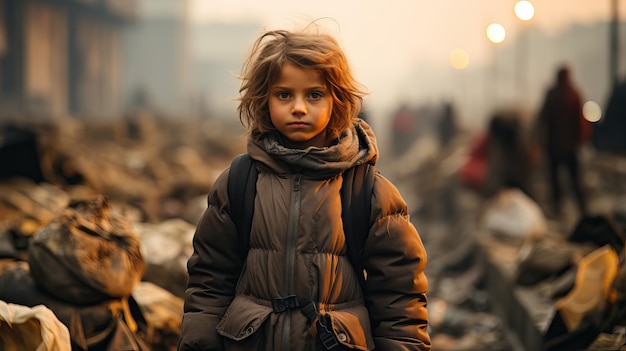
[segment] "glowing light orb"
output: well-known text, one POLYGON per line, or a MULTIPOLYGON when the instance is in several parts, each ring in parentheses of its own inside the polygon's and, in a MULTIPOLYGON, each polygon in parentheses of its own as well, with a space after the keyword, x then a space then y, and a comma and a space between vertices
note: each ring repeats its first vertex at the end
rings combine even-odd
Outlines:
POLYGON ((534 8, 533 4, 529 1, 525 0, 521 0, 516 3, 514 7, 514 11, 516 15, 520 20, 527 21, 533 18, 534 16, 534 8))
POLYGON ((489 40, 494 43, 500 43, 504 40, 506 36, 506 32, 504 27, 501 24, 497 23, 493 23, 488 26, 486 30, 486 34, 489 40))
POLYGON ((455 49, 450 52, 449 59, 451 66, 456 69, 461 70, 466 68, 469 64, 469 56, 467 52, 463 49, 455 49))
POLYGON ((597 122, 601 119, 602 115, 602 111, 601 108, 598 103, 597 103, 593 101, 588 101, 583 104, 583 115, 585 119, 592 123, 597 122))

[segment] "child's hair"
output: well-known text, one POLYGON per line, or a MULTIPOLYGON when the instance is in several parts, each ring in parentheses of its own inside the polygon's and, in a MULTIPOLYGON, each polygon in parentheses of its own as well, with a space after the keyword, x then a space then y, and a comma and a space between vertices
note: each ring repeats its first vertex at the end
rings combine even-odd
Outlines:
POLYGON ((348 64, 346 56, 336 40, 330 35, 305 31, 299 32, 294 32, 283 30, 272 30, 264 32, 254 43, 250 55, 244 64, 240 78, 242 83, 239 91, 241 95, 238 110, 240 120, 243 126, 247 126, 250 133, 258 132, 265 133, 275 129, 270 119, 268 103, 270 86, 277 80, 283 64, 290 63, 306 69, 311 69, 319 71, 333 98, 333 108, 327 131, 338 137, 342 131, 348 128, 358 116, 365 90, 353 77, 348 64))

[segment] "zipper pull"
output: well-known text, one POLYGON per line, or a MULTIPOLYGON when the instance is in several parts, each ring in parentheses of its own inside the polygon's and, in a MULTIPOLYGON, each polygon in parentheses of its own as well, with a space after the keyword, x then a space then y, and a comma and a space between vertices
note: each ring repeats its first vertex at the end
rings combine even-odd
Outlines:
POLYGON ((302 175, 300 174, 296 174, 294 180, 294 191, 300 191, 301 187, 301 183, 302 175))

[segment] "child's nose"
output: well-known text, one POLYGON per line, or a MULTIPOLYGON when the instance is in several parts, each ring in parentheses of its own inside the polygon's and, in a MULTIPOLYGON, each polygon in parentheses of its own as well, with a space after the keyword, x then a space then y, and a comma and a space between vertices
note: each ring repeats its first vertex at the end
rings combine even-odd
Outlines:
POLYGON ((297 114, 306 114, 307 111, 305 102, 303 98, 300 98, 298 97, 294 99, 293 107, 292 108, 292 113, 297 114))

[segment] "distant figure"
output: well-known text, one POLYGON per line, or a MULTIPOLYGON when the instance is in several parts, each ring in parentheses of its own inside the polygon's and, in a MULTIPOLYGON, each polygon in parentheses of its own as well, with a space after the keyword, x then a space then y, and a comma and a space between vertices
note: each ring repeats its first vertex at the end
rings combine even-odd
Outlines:
POLYGON ((588 139, 590 135, 590 123, 585 120, 582 113, 582 101, 580 91, 572 84, 570 69, 565 65, 558 68, 555 84, 548 91, 538 117, 539 134, 547 157, 548 165, 548 179, 551 190, 552 209, 555 215, 559 215, 562 210, 562 191, 559 178, 559 173, 562 167, 566 169, 574 192, 579 210, 584 215, 587 211, 587 206, 580 175, 579 154, 582 146, 588 139))
POLYGON ((397 156, 404 154, 409 149, 415 138, 416 124, 417 124, 416 117, 408 106, 403 104, 397 109, 392 118, 392 137, 393 135, 392 144, 393 154, 397 156))
POLYGON ((41 165, 41 149, 39 145, 40 136, 34 131, 27 128, 11 124, 4 126, 0 124, 0 180, 9 179, 19 177, 30 179, 38 183, 46 181, 41 165))
POLYGON ((626 138, 623 137, 626 135, 626 79, 614 87, 607 104, 603 118, 594 126, 593 141, 594 147, 599 150, 604 150, 622 153, 626 152, 626 138))
POLYGON ((456 112, 454 106, 451 102, 446 102, 443 106, 443 110, 439 120, 439 139, 441 147, 446 147, 449 143, 455 136, 457 131, 457 119, 456 112))
POLYGON ((520 114, 513 110, 508 111, 497 111, 490 117, 488 128, 488 135, 487 152, 488 164, 484 188, 484 193, 489 197, 493 196, 502 189, 513 188, 519 189, 532 198, 532 196, 529 186, 529 181, 531 169, 530 158, 530 148, 522 122, 520 114))

